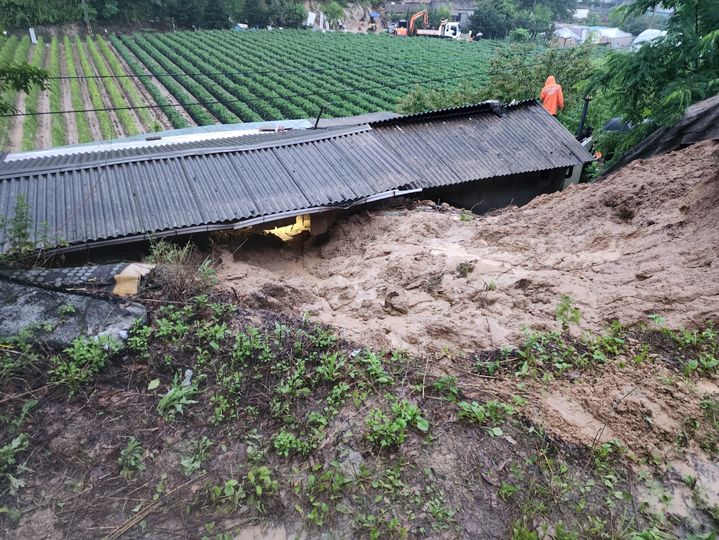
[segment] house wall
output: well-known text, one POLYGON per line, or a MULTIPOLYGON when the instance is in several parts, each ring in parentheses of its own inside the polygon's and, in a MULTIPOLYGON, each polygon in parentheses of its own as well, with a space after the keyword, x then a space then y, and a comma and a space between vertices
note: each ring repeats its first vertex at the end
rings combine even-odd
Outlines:
POLYGON ((432 189, 424 192, 423 197, 435 200, 440 200, 454 205, 472 209, 476 213, 481 213, 511 205, 521 206, 527 203, 538 195, 561 190, 564 184, 567 169, 561 168, 552 170, 499 177, 432 189))

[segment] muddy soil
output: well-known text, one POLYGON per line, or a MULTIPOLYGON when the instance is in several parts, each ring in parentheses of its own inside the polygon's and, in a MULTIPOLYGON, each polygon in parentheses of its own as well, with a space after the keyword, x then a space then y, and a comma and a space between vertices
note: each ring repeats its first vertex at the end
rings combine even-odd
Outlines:
POLYGON ((414 208, 361 213, 340 221, 324 244, 259 248, 240 242, 220 254, 219 276, 223 287, 236 293, 247 305, 294 313, 303 312, 340 329, 346 338, 385 348, 404 348, 416 354, 447 351, 464 353, 518 343, 527 327, 537 330, 556 329, 555 312, 561 297, 567 294, 581 311, 580 328, 598 330, 617 319, 627 324, 646 320, 651 313, 664 316, 672 327, 701 324, 719 314, 719 260, 716 255, 719 236, 719 168, 717 143, 708 142, 668 155, 634 164, 601 182, 573 187, 563 192, 539 197, 523 208, 510 208, 482 218, 425 202, 414 208))

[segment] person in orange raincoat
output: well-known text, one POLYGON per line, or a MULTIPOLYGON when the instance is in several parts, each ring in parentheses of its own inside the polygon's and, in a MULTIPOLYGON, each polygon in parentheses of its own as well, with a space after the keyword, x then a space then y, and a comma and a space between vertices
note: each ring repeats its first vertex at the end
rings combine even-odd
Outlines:
POLYGON ((546 80, 544 88, 541 90, 540 97, 544 107, 551 115, 556 116, 559 110, 564 108, 564 101, 562 87, 556 83, 555 77, 550 75, 546 80))

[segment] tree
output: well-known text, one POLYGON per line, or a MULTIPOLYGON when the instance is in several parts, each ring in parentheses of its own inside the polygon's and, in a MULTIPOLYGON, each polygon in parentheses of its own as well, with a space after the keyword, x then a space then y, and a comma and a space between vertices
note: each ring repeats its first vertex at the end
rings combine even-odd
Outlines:
MULTIPOLYGON (((47 88, 47 84, 48 74, 46 70, 23 63, 0 66, 0 96, 4 95, 6 91, 28 93, 32 86, 38 85, 43 90, 47 88)), ((17 112, 13 104, 0 99, 0 114, 9 114, 17 112)))
POLYGON ((239 19, 243 19, 251 26, 264 26, 269 23, 270 10, 265 0, 246 0, 244 7, 243 17, 239 17, 239 19))
POLYGON ((223 0, 209 0, 204 9, 202 25, 204 27, 212 29, 221 29, 229 27, 229 13, 226 5, 223 0))
POLYGON ((442 6, 437 9, 433 10, 429 12, 429 26, 432 28, 437 28, 443 20, 451 20, 451 12, 448 6, 442 6))
POLYGON ((476 34, 481 33, 484 37, 493 38, 504 38, 513 27, 515 18, 517 14, 516 4, 510 0, 478 0, 475 10, 471 18, 470 25, 472 31, 476 34))
POLYGON ((333 1, 326 5, 323 10, 329 24, 333 27, 341 20, 344 15, 344 11, 343 7, 339 5, 339 3, 333 0, 333 1))
MULTIPOLYGON (((594 72, 590 82, 590 89, 603 89, 612 103, 616 113, 637 124, 649 119, 659 125, 668 125, 677 120, 689 105, 719 92, 719 12, 716 8, 716 0, 663 0, 662 5, 675 11, 667 26, 668 35, 663 39, 648 43, 635 52, 619 51, 611 52, 594 72)), ((638 0, 624 10, 625 17, 640 15, 659 4, 656 0, 638 0)))

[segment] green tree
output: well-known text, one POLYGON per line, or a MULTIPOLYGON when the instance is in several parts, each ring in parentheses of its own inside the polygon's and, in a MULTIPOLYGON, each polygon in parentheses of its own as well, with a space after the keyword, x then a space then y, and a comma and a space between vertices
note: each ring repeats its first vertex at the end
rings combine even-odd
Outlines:
POLYGON ((215 29, 229 28, 229 13, 226 4, 223 0, 209 0, 204 9, 202 26, 206 28, 215 29))
MULTIPOLYGON (((0 66, 0 96, 4 95, 6 91, 28 93, 32 87, 36 85, 43 89, 47 88, 47 82, 48 74, 46 70, 23 63, 0 66)), ((0 114, 7 114, 17 112, 13 104, 0 99, 0 114)))
POLYGON ((332 1, 324 7, 323 11, 331 27, 335 27, 340 20, 341 20, 344 15, 344 9, 337 1, 332 1))
POLYGON ((472 31, 476 34, 480 33, 486 38, 504 38, 513 27, 515 18, 517 14, 517 4, 511 0, 478 0, 475 10, 471 18, 470 25, 472 31))
MULTIPOLYGON (((719 89, 719 11, 716 7, 716 0, 662 0, 662 6, 675 9, 668 25, 666 38, 642 46, 637 52, 619 51, 611 52, 592 74, 590 89, 603 89, 617 114, 637 124, 647 119, 661 125, 667 125, 677 120, 688 106, 695 102, 715 94, 719 89)), ((656 0, 639 0, 624 9, 624 16, 640 15, 659 4, 656 0)))

